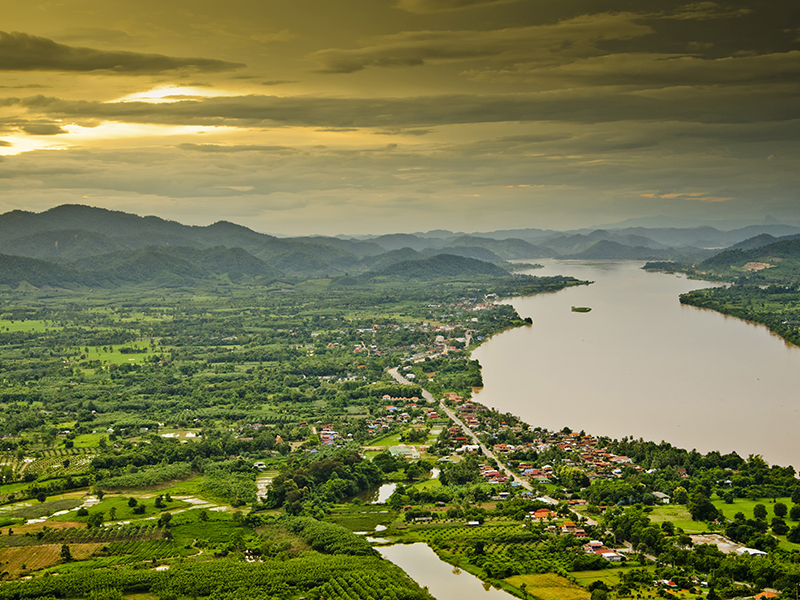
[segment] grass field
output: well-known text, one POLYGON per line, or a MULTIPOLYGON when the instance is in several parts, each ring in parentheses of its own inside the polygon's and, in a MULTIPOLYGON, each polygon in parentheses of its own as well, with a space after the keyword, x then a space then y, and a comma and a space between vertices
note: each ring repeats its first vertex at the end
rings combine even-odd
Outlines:
POLYGON ((374 531, 377 525, 388 525, 396 519, 397 514, 393 512, 386 513, 374 512, 368 513, 357 513, 335 514, 329 515, 326 520, 336 523, 355 532, 370 532, 374 531))
POLYGON ((439 487, 442 485, 438 478, 433 479, 433 478, 416 483, 412 486, 414 489, 421 490, 439 487))
POLYGON ((703 522, 697 521, 693 521, 690 514, 684 505, 664 505, 655 507, 648 517, 655 523, 660 523, 666 521, 670 521, 677 527, 681 528, 688 533, 698 533, 707 531, 707 525, 703 522))
MULTIPOLYGON (((581 571, 573 572, 572 574, 581 586, 587 586, 595 581, 600 580, 609 585, 617 585, 620 581, 620 576, 627 571, 641 567, 637 566, 631 566, 619 567, 611 569, 607 569, 587 571, 581 571)), ((650 570, 654 570, 656 567, 646 567, 650 570)))
POLYGON ((55 331, 59 331, 63 329, 63 327, 57 326, 49 322, 36 320, 18 320, 14 321, 4 320, 0 320, 0 332, 45 332, 46 330, 55 331))
POLYGON ((529 574, 516 576, 503 580, 517 588, 524 583, 526 587, 526 593, 542 600, 589 600, 591 594, 585 589, 556 574, 529 574))
MULTIPOLYGON (((113 351, 107 352, 100 348, 90 346, 88 354, 84 352, 85 348, 75 348, 72 350, 79 351, 87 356, 84 360, 98 360, 104 363, 111 364, 122 364, 127 363, 136 364, 151 358, 152 352, 125 354, 119 352, 119 348, 138 348, 142 349, 149 348, 149 345, 143 342, 134 342, 114 347, 113 351)), ((155 349, 157 352, 165 350, 159 347, 155 349)))
POLYGON ((369 446, 379 447, 383 447, 396 446, 401 444, 400 437, 400 433, 388 436, 379 440, 373 440, 369 442, 369 446))
MULTIPOLYGON (((145 514, 134 514, 134 508, 128 505, 130 495, 106 495, 100 503, 88 509, 90 515, 97 512, 102 512, 104 516, 104 522, 125 521, 132 521, 160 516, 162 512, 185 508, 192 506, 188 503, 174 498, 172 502, 164 502, 165 509, 155 509, 155 497, 142 498, 140 494, 136 494, 137 505, 145 504, 145 514), (111 520, 110 515, 112 507, 116 510, 115 519, 111 520)), ((53 517, 53 520, 87 522, 88 516, 79 517, 74 511, 67 514, 53 517)))
POLYGON ((99 445, 99 440, 103 437, 108 437, 108 434, 104 433, 93 433, 91 434, 82 434, 75 437, 73 441, 74 447, 79 448, 97 448, 99 445))
MULTIPOLYGON (((767 521, 769 522, 775 515, 773 509, 774 503, 771 498, 765 498, 756 500, 736 498, 732 504, 727 504, 721 500, 714 500, 713 503, 716 508, 722 512, 726 518, 733 519, 737 512, 742 512, 746 518, 753 518, 753 510, 756 504, 763 504, 767 510, 767 521)), ((790 498, 779 498, 776 500, 786 505, 788 510, 794 505, 790 498)))

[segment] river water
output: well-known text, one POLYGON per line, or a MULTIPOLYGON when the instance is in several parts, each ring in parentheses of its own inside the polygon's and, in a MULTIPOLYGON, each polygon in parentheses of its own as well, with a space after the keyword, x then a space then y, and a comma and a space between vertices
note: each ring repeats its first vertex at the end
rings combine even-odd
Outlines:
POLYGON ((760 453, 771 464, 800 466, 800 348, 789 345, 762 326, 679 303, 678 294, 714 285, 677 276, 643 271, 641 262, 619 261, 592 263, 553 260, 542 261, 546 268, 529 272, 535 275, 569 275, 595 284, 510 301, 522 318, 530 316, 535 324, 501 333, 479 347, 472 355, 483 365, 484 388, 475 395, 476 400, 489 407, 518 415, 531 425, 554 429, 569 428, 612 437, 632 436, 701 451, 738 452, 742 457, 760 453), (589 313, 571 312, 571 306, 592 307, 589 313))

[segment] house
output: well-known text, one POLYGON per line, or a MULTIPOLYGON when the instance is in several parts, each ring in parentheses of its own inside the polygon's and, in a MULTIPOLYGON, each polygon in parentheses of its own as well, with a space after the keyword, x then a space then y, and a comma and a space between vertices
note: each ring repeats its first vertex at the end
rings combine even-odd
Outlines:
POLYGON ((736 554, 742 555, 746 554, 752 556, 760 557, 767 556, 768 553, 753 548, 741 547, 736 550, 736 554))
POLYGON ((660 504, 670 504, 670 500, 671 500, 670 496, 664 493, 656 491, 657 492, 653 492, 653 495, 660 504))

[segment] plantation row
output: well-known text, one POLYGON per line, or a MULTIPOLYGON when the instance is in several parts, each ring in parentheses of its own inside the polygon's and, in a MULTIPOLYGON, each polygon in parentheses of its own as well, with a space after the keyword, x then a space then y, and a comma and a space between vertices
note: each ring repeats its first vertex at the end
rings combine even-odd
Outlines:
POLYGON ((387 578, 384 574, 368 575, 361 573, 351 573, 334 579, 312 590, 308 595, 313 598, 324 598, 328 600, 400 600, 406 598, 407 585, 399 584, 395 578, 387 578))
POLYGON ((118 590, 122 592, 149 592, 162 597, 168 596, 257 598, 262 597, 294 597, 298 592, 319 598, 322 594, 313 595, 328 583, 338 586, 330 596, 326 593, 325 598, 432 600, 431 596, 424 591, 397 567, 388 561, 376 557, 333 556, 307 553, 298 559, 251 564, 228 559, 214 561, 173 564, 171 570, 159 571, 127 567, 63 573, 57 577, 48 576, 38 577, 26 582, 10 582, 0 587, 0 600, 19 600, 23 598, 50 596, 61 598, 86 598, 95 590, 118 590), (363 590, 365 595, 358 595, 358 590, 363 590))
POLYGON ((159 539, 164 535, 157 521, 140 525, 132 524, 110 527, 46 529, 41 540, 49 543, 60 542, 81 543, 115 541, 148 540, 159 539))

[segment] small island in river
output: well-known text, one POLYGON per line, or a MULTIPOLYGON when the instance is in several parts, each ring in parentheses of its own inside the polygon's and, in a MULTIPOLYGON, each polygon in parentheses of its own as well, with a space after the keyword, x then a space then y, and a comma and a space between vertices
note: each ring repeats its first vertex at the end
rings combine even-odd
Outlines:
POLYGON ((571 309, 572 312, 587 313, 591 311, 591 307, 580 307, 572 306, 571 309))

